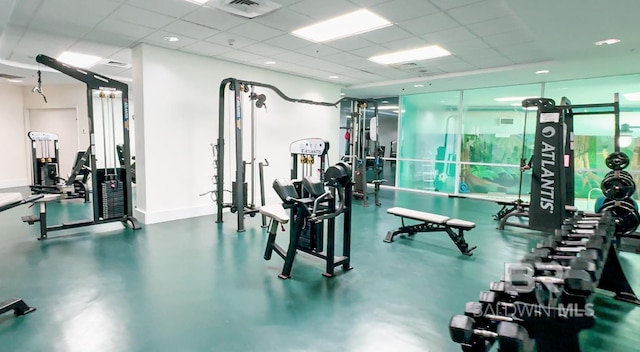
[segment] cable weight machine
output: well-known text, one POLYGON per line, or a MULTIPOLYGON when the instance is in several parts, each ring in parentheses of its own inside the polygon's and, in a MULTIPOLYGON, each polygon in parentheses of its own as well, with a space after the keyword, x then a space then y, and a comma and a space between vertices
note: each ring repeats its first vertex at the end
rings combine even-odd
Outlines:
MULTIPOLYGON (((139 222, 133 217, 132 194, 131 184, 132 178, 130 160, 129 109, 128 86, 123 83, 84 69, 77 68, 58 61, 45 55, 37 55, 36 61, 86 84, 87 88, 88 128, 90 139, 90 145, 82 159, 88 160, 91 171, 93 213, 91 219, 65 223, 49 226, 47 222, 46 209, 48 201, 64 198, 64 195, 52 195, 39 200, 40 210, 40 216, 26 216, 21 219, 29 224, 40 223, 40 240, 48 239, 48 232, 119 221, 135 230, 141 228, 139 222), (118 168, 117 140, 121 132, 122 139, 124 164, 118 168), (122 124, 116 124, 116 100, 121 100, 122 124), (100 101, 100 114, 94 114, 94 100, 96 96, 100 101), (96 132, 96 127, 101 127, 101 138, 96 132), (103 164, 98 168, 97 160, 103 164)), ((85 163, 77 163, 76 168, 85 163)))
MULTIPOLYGON (((270 84, 248 81, 244 81, 233 78, 228 78, 221 81, 219 92, 219 111, 218 140, 214 147, 216 159, 215 170, 216 187, 215 194, 217 208, 216 223, 223 223, 223 209, 228 208, 237 215, 237 232, 245 232, 244 220, 245 215, 255 216, 258 210, 253 200, 255 167, 255 125, 254 106, 261 109, 267 97, 263 94, 255 94, 254 87, 261 87, 266 88, 274 92, 282 99, 289 102, 315 105, 336 107, 339 102, 333 103, 291 98, 286 95, 278 88, 270 84), (225 127, 225 99, 227 90, 233 92, 234 97, 233 122, 235 134, 235 179, 232 183, 232 203, 224 203, 224 175, 225 167, 224 163, 225 147, 224 137, 225 127), (252 101, 251 142, 251 162, 243 161, 243 124, 242 93, 250 93, 248 98, 252 101), (247 199, 247 191, 245 172, 247 163, 251 163, 251 170, 250 181, 252 185, 252 199, 250 204, 247 199)), ((264 198, 264 185, 260 184, 263 200, 264 198)), ((266 159, 264 164, 260 163, 264 166, 268 165, 266 159)))

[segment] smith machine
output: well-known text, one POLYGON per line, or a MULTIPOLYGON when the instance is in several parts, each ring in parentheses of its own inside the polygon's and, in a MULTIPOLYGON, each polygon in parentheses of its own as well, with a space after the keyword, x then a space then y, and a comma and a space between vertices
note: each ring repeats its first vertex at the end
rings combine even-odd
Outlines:
MULTIPOLYGON (((37 201, 40 206, 40 216, 25 216, 21 219, 31 225, 40 222, 40 240, 48 239, 48 232, 119 221, 126 225, 128 223, 134 229, 141 228, 139 223, 133 216, 130 155, 128 86, 123 83, 84 69, 77 68, 44 55, 37 55, 36 61, 86 84, 87 88, 88 128, 90 139, 90 145, 85 157, 88 157, 91 172, 93 215, 92 219, 77 221, 55 225, 47 225, 46 207, 48 201, 65 198, 65 194, 55 195, 48 195, 37 201), (116 150, 116 136, 121 133, 123 141, 124 166, 118 167, 118 158, 116 150), (122 124, 116 122, 116 100, 121 104, 122 124), (100 102, 100 113, 94 115, 94 101, 97 97, 100 102), (100 133, 96 134, 96 122, 101 129, 100 133), (101 162, 101 167, 96 166, 98 158, 101 162)), ((76 164, 82 166, 84 162, 76 164)))
MULTIPOLYGON (((221 81, 219 95, 219 123, 218 128, 219 136, 215 146, 216 162, 215 166, 217 215, 216 222, 223 223, 222 213, 224 208, 229 208, 237 214, 237 232, 245 232, 244 221, 245 215, 255 216, 259 208, 254 204, 248 204, 245 176, 245 171, 247 162, 243 160, 243 126, 242 93, 249 93, 250 100, 254 101, 257 108, 261 107, 266 99, 265 94, 258 94, 254 92, 255 87, 266 88, 273 91, 284 100, 289 102, 334 107, 339 103, 319 102, 310 100, 290 98, 275 86, 263 83, 239 80, 234 78, 228 78, 221 81), (235 180, 232 185, 232 203, 224 203, 224 157, 225 145, 224 141, 225 123, 225 98, 227 89, 233 92, 234 96, 235 155, 235 180)), ((252 112, 251 125, 252 129, 251 150, 251 174, 250 178, 253 190, 255 154, 255 120, 252 112)))

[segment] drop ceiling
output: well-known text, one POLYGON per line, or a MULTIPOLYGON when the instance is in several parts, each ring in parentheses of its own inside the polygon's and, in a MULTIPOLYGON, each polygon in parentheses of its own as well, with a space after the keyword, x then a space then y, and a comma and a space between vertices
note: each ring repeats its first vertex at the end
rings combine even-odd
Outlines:
MULTIPOLYGON (((93 66, 92 70, 110 77, 131 78, 131 48, 143 43, 203 56, 226 60, 340 84, 349 95, 370 97, 423 92, 637 73, 639 58, 636 48, 640 47, 637 14, 640 10, 640 0, 605 1, 501 0, 272 0, 282 7, 263 16, 249 19, 224 12, 211 5, 200 5, 182 0, 0 0, 0 73, 25 77, 26 85, 35 82, 33 70, 13 67, 18 64, 35 65, 34 57, 40 53, 55 57, 66 50, 101 56, 113 64, 93 66), (290 34, 295 29, 360 8, 366 8, 392 21, 393 26, 351 37, 320 44, 298 38, 290 34), (384 66, 367 60, 372 56, 436 43, 452 52, 453 56, 404 64, 384 66), (593 42, 611 37, 622 39, 620 44, 596 47, 593 42), (535 75, 535 70, 550 69, 549 75, 535 75), (179 38, 178 42, 169 42, 162 38, 172 36, 179 38), (276 65, 266 65, 265 61, 275 61, 276 65)), ((45 72, 45 82, 68 82, 64 76, 45 72)))

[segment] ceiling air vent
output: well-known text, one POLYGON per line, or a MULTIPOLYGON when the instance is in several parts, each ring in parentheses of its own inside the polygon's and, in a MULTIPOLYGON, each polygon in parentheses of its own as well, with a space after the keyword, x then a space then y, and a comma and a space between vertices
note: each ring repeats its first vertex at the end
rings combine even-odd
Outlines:
POLYGON ((227 12, 236 15, 251 19, 260 16, 264 15, 281 7, 281 5, 269 0, 214 0, 209 2, 209 4, 214 6, 219 9, 227 12))
POLYGON ((101 63, 99 64, 113 67, 127 68, 131 68, 131 64, 114 60, 105 59, 99 62, 101 63))

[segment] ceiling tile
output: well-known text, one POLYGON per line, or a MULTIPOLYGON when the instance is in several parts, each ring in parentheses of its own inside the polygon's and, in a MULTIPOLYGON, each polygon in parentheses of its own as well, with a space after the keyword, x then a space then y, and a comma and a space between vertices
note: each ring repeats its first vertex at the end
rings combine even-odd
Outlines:
POLYGON ((266 44, 261 43, 257 43, 245 47, 241 50, 267 57, 273 56, 282 53, 286 51, 285 49, 278 47, 266 44))
POLYGON ((196 39, 203 40, 216 34, 220 33, 220 31, 216 29, 198 24, 180 20, 176 20, 178 21, 173 22, 162 28, 165 31, 174 33, 180 36, 185 36, 196 39))
POLYGON ((277 60, 283 61, 296 64, 313 59, 312 57, 294 52, 284 52, 284 53, 276 55, 273 57, 277 60))
POLYGON ((350 2, 363 7, 369 7, 385 2, 390 0, 350 0, 350 2))
POLYGON ((191 13, 190 13, 181 19, 205 26, 215 28, 221 30, 226 30, 228 29, 246 22, 247 20, 239 16, 235 16, 217 9, 209 8, 204 6, 191 13))
POLYGON ((310 17, 300 13, 291 10, 287 8, 281 8, 264 16, 257 17, 252 21, 260 23, 269 27, 281 30, 288 33, 314 22, 314 20, 310 17))
POLYGON ((127 63, 131 63, 132 61, 132 50, 128 48, 124 48, 113 54, 107 57, 107 58, 112 60, 119 61, 127 63))
POLYGON ((133 6, 123 5, 111 14, 109 18, 125 22, 155 29, 159 29, 165 26, 175 20, 175 18, 141 9, 133 6))
POLYGON ((288 7, 288 8, 300 14, 311 17, 311 21, 307 23, 303 24, 303 26, 310 25, 318 21, 324 20, 351 12, 359 9, 360 7, 345 0, 331 0, 330 6, 326 1, 308 0, 304 0, 288 7))
POLYGON ((289 34, 287 34, 277 37, 264 41, 265 43, 287 49, 288 50, 296 50, 308 46, 315 44, 313 43, 299 38, 289 34))
POLYGON ((353 37, 348 37, 327 42, 324 44, 334 48, 339 49, 344 51, 348 51, 364 47, 370 46, 375 43, 369 41, 358 36, 351 36, 353 37))
POLYGON ((431 44, 424 39, 413 37, 407 39, 391 42, 383 44, 384 47, 389 48, 385 52, 381 52, 376 54, 377 55, 384 54, 388 53, 392 51, 405 50, 412 49, 424 46, 431 44))
POLYGON ((424 39, 434 44, 442 45, 444 48, 448 48, 448 44, 477 38, 476 36, 464 27, 459 27, 447 30, 433 33, 423 36, 424 39))
POLYGON ((364 59, 360 57, 352 54, 348 52, 341 52, 336 54, 325 57, 324 59, 331 62, 339 64, 343 64, 349 62, 357 61, 361 61, 364 59))
POLYGON ((438 12, 440 11, 427 0, 397 0, 383 3, 372 7, 371 10, 393 22, 400 22, 419 17, 421 17, 438 12))
POLYGON ((90 32, 82 39, 95 41, 118 46, 127 47, 147 36, 154 32, 154 30, 149 28, 111 19, 106 19, 90 32))
POLYGON ((381 46, 377 45, 373 45, 371 46, 349 51, 351 54, 367 59, 378 54, 388 52, 389 50, 388 48, 381 46))
POLYGON ((402 22, 397 24, 400 27, 416 35, 422 35, 454 28, 460 25, 446 14, 442 12, 402 22))
POLYGON ((299 63, 300 66, 312 68, 321 70, 329 72, 333 74, 334 73, 339 73, 339 67, 336 71, 336 67, 340 66, 333 62, 327 61, 321 59, 317 59, 313 58, 313 59, 305 61, 299 63))
POLYGON ((482 22, 497 18, 506 17, 510 14, 496 0, 477 2, 466 6, 460 7, 447 11, 448 14, 454 19, 465 25, 482 22))
POLYGON ((444 72, 450 73, 457 72, 471 71, 476 69, 476 67, 468 63, 460 61, 461 62, 455 62, 446 64, 442 64, 437 66, 438 69, 444 72))
POLYGON ((489 59, 478 59, 474 60, 471 64, 481 69, 492 68, 496 67, 509 66, 514 64, 515 63, 508 59, 501 56, 489 59))
POLYGON ((167 41, 162 38, 167 37, 175 36, 177 34, 168 32, 158 31, 147 37, 142 40, 143 42, 167 48, 176 49, 195 43, 198 40, 191 38, 185 37, 181 37, 179 41, 173 42, 167 41))
MULTIPOLYGON (((94 55, 105 58, 115 54, 122 50, 118 47, 92 41, 81 40, 73 44, 67 49, 70 51, 94 55)), ((131 56, 127 62, 127 63, 131 63, 131 56)))
POLYGON ((361 33, 360 37, 369 41, 373 43, 380 44, 392 41, 402 40, 407 38, 412 37, 412 34, 397 26, 391 26, 384 28, 362 34, 361 33))
POLYGON ((62 26, 73 26, 79 29, 80 32, 85 33, 100 22, 115 10, 119 8, 120 4, 112 1, 101 1, 97 2, 77 0, 65 0, 64 6, 60 6, 61 4, 55 1, 41 1, 42 5, 29 25, 35 28, 40 28, 45 27, 48 32, 54 33, 58 33, 59 27, 51 25, 55 23, 62 26))
POLYGON ((488 36, 502 33, 522 30, 522 26, 518 24, 516 19, 511 17, 504 17, 502 18, 498 18, 478 23, 468 25, 467 28, 480 37, 488 36))
POLYGON ((490 49, 490 46, 481 39, 477 38, 475 39, 467 40, 455 42, 447 44, 447 49, 454 54, 459 54, 472 53, 478 50, 486 49, 490 49))
POLYGON ((532 41, 533 39, 529 33, 524 31, 513 31, 511 32, 503 33, 484 37, 483 40, 493 47, 497 47, 518 44, 522 43, 526 43, 532 41))
POLYGON ((155 1, 143 0, 128 0, 127 4, 143 9, 169 16, 176 18, 180 18, 187 14, 193 12, 201 6, 199 5, 188 1, 180 0, 155 1))
POLYGON ((443 10, 446 10, 454 8, 460 7, 474 3, 480 2, 484 2, 486 0, 454 0, 456 1, 448 0, 430 0, 431 2, 439 8, 443 10))
POLYGON ((227 46, 224 46, 203 41, 200 41, 186 46, 181 48, 180 50, 183 51, 200 55, 205 56, 213 56, 221 54, 230 51, 235 50, 227 46))
POLYGON ((245 23, 235 27, 227 32, 231 33, 241 35, 245 37, 250 38, 257 41, 262 41, 276 37, 285 34, 283 31, 271 28, 256 22, 245 22, 245 23))
POLYGON ((239 50, 233 50, 235 51, 229 51, 215 56, 221 58, 222 58, 236 62, 251 61, 253 61, 258 60, 263 58, 262 56, 246 52, 239 50))
POLYGON ((220 45, 234 47, 232 48, 236 49, 242 48, 256 43, 256 41, 252 39, 249 39, 245 37, 225 32, 223 32, 207 38, 206 37, 206 41, 212 43, 220 45))
POLYGON ((295 51, 312 57, 321 58, 341 52, 341 50, 322 44, 312 44, 312 45, 301 48, 295 51))

